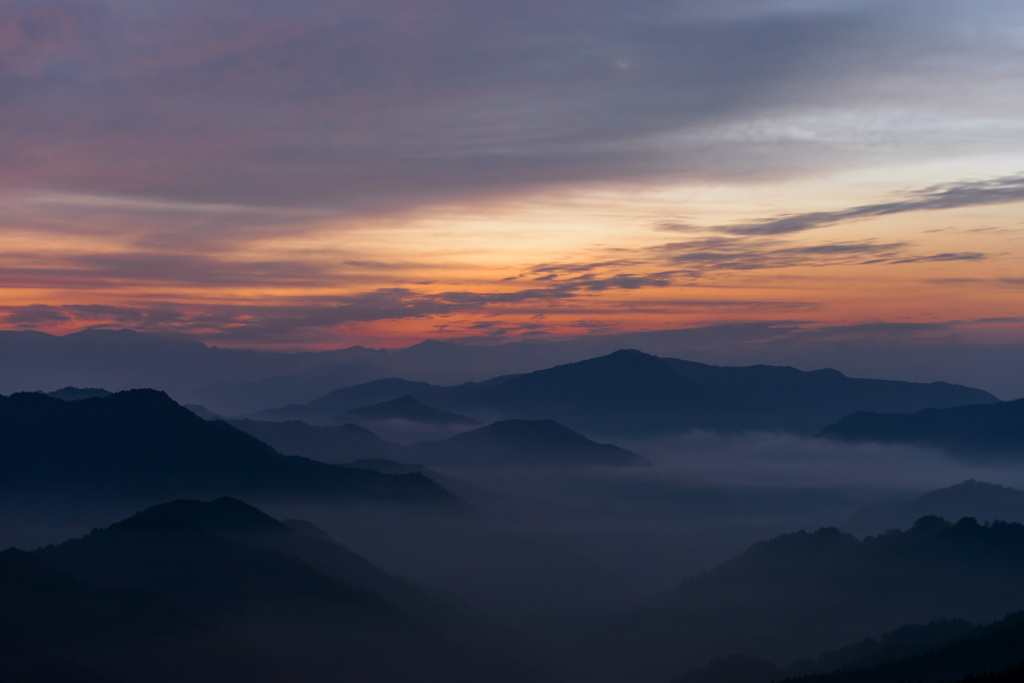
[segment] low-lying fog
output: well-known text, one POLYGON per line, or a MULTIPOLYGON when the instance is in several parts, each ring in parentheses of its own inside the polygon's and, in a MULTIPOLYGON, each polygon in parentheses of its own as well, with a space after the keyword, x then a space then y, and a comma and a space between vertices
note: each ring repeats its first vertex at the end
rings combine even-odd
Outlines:
POLYGON ((575 618, 665 590, 679 581, 711 568, 757 541, 792 531, 839 525, 862 506, 883 501, 904 499, 971 479, 1017 487, 1024 485, 1024 467, 965 464, 934 450, 897 446, 855 445, 773 434, 722 435, 698 432, 681 437, 618 443, 646 457, 650 465, 624 468, 438 469, 444 475, 469 482, 496 495, 472 501, 483 509, 479 516, 458 520, 396 515, 376 508, 341 512, 320 506, 272 510, 272 514, 306 517, 325 528, 332 536, 393 572, 416 581, 466 606, 505 618, 521 626, 543 623, 556 630, 575 618))
MULTIPOLYGON (((470 612, 488 616, 529 635, 550 658, 592 616, 670 588, 678 582, 709 569, 760 540, 801 529, 840 525, 863 505, 910 498, 971 479, 1024 489, 1024 467, 1005 464, 970 464, 935 450, 874 444, 854 445, 775 434, 726 435, 698 432, 674 438, 615 442, 643 456, 650 464, 631 468, 437 469, 442 475, 467 482, 478 512, 462 516, 435 516, 383 508, 247 500, 277 518, 302 518, 314 522, 338 540, 390 572, 413 581, 470 612)), ((0 500, 0 545, 28 549, 74 536, 127 517, 141 505, 111 501, 102 508, 72 500, 50 501, 0 500)))

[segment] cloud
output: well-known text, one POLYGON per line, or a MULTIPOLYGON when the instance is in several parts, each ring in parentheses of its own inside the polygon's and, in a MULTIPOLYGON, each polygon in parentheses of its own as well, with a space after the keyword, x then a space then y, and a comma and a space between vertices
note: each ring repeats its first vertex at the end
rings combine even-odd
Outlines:
MULTIPOLYGON (((11 0, 0 23, 3 103, 0 118, 8 142, 0 167, 3 186, 192 202, 271 207, 311 206, 346 212, 389 210, 462 197, 510 193, 551 184, 675 178, 763 177, 767 173, 814 173, 864 156, 841 139, 796 131, 786 121, 795 114, 809 120, 855 112, 854 126, 870 125, 877 111, 925 108, 947 117, 997 116, 1015 103, 998 84, 1014 82, 1015 37, 981 29, 1018 20, 1021 11, 1003 2, 978 0, 969 13, 948 2, 929 3, 927 23, 913 0, 879 3, 845 0, 829 3, 646 0, 630 3, 523 0, 396 0, 387 4, 302 0, 287 4, 233 0, 127 3, 116 0, 11 0), (765 130, 765 121, 780 121, 777 132, 740 140, 731 131, 765 130)), ((904 130, 871 142, 874 153, 907 152, 904 130)), ((935 154, 935 140, 955 143, 949 129, 923 132, 915 153, 935 154)))
MULTIPOLYGON (((829 226, 853 220, 920 211, 927 211, 1019 202, 1024 201, 1024 175, 1014 175, 982 181, 954 183, 925 189, 911 193, 903 200, 857 206, 829 212, 811 212, 764 219, 747 223, 701 227, 687 224, 661 224, 659 230, 684 232, 707 231, 739 236, 770 236, 796 233, 829 226)), ((943 260, 937 256, 929 260, 943 260)))
POLYGON ((20 307, 7 307, 8 313, 3 319, 4 323, 24 328, 31 328, 49 323, 70 321, 70 318, 55 307, 39 304, 20 307))

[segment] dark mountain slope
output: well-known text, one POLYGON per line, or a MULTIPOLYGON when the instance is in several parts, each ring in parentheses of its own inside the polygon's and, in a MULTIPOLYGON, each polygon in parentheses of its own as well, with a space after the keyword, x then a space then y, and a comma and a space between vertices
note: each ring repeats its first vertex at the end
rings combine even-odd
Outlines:
POLYGON ((895 531, 860 541, 835 529, 789 534, 755 546, 703 576, 683 582, 674 589, 620 615, 605 637, 613 639, 602 647, 628 654, 622 670, 663 678, 706 662, 709 658, 735 652, 778 661, 788 661, 851 642, 867 633, 881 633, 907 623, 955 617, 985 623, 1024 605, 1024 526, 999 522, 985 527, 968 518, 953 525, 937 518, 923 518, 909 532, 895 531))
POLYGON ((300 456, 334 464, 342 464, 355 459, 389 457, 393 447, 368 429, 352 424, 333 426, 312 425, 298 421, 279 422, 250 420, 228 420, 229 424, 253 436, 283 453, 300 456))
POLYGON ((91 585, 54 568, 36 555, 12 549, 0 553, 0 681, 101 681, 130 680, 165 681, 198 680, 264 681, 277 679, 276 663, 254 648, 225 634, 210 622, 187 613, 155 595, 129 590, 91 585))
MULTIPOLYGON (((211 502, 179 501, 155 506, 107 528, 96 530, 81 538, 39 550, 34 555, 81 581, 137 591, 159 598, 253 645, 279 665, 277 680, 330 681, 515 681, 529 675, 510 659, 500 655, 485 656, 474 641, 453 642, 445 634, 476 632, 459 614, 328 539, 298 531, 235 499, 223 498, 211 502)), ((227 677, 210 680, 247 680, 227 677)))
POLYGON ((195 614, 253 642, 280 661, 295 680, 367 680, 408 675, 416 664, 427 664, 443 643, 403 611, 376 595, 318 571, 293 556, 228 538, 265 524, 240 507, 221 504, 210 510, 173 504, 152 509, 87 536, 38 552, 44 560, 90 583, 103 584, 155 594, 187 612, 195 614), (406 652, 407 662, 389 661, 392 648, 406 652), (222 535, 202 528, 207 525, 226 533, 222 535), (189 519, 198 513, 200 524, 189 519))
POLYGON ((758 429, 815 433, 828 423, 857 409, 918 409, 997 400, 983 391, 943 383, 921 384, 848 378, 834 370, 803 372, 790 368, 755 366, 743 368, 721 367, 657 357, 626 349, 607 356, 530 373, 434 391, 419 397, 422 402, 473 415, 495 414, 523 418, 553 418, 575 429, 596 433, 623 434, 677 433, 693 429, 741 430, 758 429))
POLYGON ((856 512, 842 525, 843 529, 859 535, 877 534, 889 529, 907 529, 918 519, 925 516, 937 516, 949 519, 972 517, 984 522, 1000 520, 1010 522, 1024 523, 1024 492, 996 485, 969 480, 955 486, 926 493, 916 499, 871 505, 856 512))
POLYGON ((708 666, 691 671, 676 679, 675 683, 770 683, 782 679, 860 669, 917 656, 975 635, 979 627, 962 620, 947 620, 943 619, 925 624, 912 624, 900 627, 877 638, 869 637, 845 647, 821 653, 813 659, 800 660, 787 668, 766 661, 743 656, 734 656, 713 660, 708 666))
POLYGON ((551 420, 504 420, 440 441, 424 442, 408 447, 406 457, 413 461, 426 464, 462 467, 487 466, 519 467, 524 466, 560 467, 583 466, 630 466, 644 463, 643 459, 631 452, 613 445, 597 443, 551 420))
POLYGON ((339 543, 323 536, 323 531, 303 532, 294 525, 280 521, 241 501, 225 497, 208 502, 181 500, 152 507, 127 520, 123 524, 155 525, 181 523, 192 524, 206 533, 262 549, 284 553, 319 571, 354 587, 377 595, 416 617, 433 622, 438 619, 455 620, 455 614, 439 602, 410 585, 396 578, 339 543))
POLYGON ((71 491, 139 500, 171 496, 259 494, 270 497, 326 497, 339 501, 385 501, 423 505, 458 506, 455 497, 419 474, 390 475, 329 465, 303 458, 282 456, 264 443, 222 422, 208 422, 170 400, 164 393, 148 390, 133 390, 106 397, 68 402, 38 394, 20 394, 0 398, 0 487, 13 491, 71 491))
POLYGON ((824 428, 820 436, 847 441, 872 441, 884 443, 898 443, 941 448, 960 457, 977 457, 987 455, 1024 456, 1024 398, 1014 401, 927 409, 911 414, 897 413, 855 412, 824 428))
POLYGON ((925 683, 946 683, 959 679, 981 681, 1020 681, 1024 671, 1024 613, 1017 612, 1000 621, 974 631, 968 636, 953 643, 929 651, 914 657, 887 662, 868 667, 860 667, 826 674, 782 679, 790 683, 902 683, 906 681, 925 683))

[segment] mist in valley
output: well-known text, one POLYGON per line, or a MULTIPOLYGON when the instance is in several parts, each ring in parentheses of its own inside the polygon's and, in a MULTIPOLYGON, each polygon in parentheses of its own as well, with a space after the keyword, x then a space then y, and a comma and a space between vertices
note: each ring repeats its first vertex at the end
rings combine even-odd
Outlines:
MULTIPOLYGON (((976 412, 1013 417, 1015 407, 969 389, 864 383, 835 374, 754 368, 749 377, 774 391, 783 377, 781 410, 755 412, 743 393, 702 406, 686 393, 705 391, 675 372, 720 373, 630 352, 520 377, 509 390, 496 381, 448 390, 427 386, 421 401, 392 393, 408 390, 408 383, 355 385, 302 405, 283 406, 260 419, 221 420, 206 411, 181 406, 160 391, 26 393, 0 399, 6 422, 5 494, 0 499, 0 544, 33 552, 31 561, 58 562, 90 591, 108 574, 115 589, 147 590, 236 637, 265 644, 282 663, 306 655, 310 680, 330 678, 331 661, 371 680, 384 664, 374 652, 393 634, 436 679, 454 652, 465 651, 453 680, 665 681, 733 654, 756 658, 751 671, 813 672, 793 663, 910 624, 955 617, 983 624, 1024 606, 1015 588, 1019 561, 1014 523, 1024 521, 1023 466, 1005 454, 816 437, 806 433, 852 401, 947 402, 981 396, 976 412), (530 392, 562 391, 571 406, 566 419, 602 424, 583 409, 589 387, 563 375, 580 373, 596 387, 629 375, 633 394, 622 400, 612 390, 594 398, 593 408, 610 418, 608 431, 573 429, 552 419, 528 418, 530 392), (336 659, 326 633, 346 633, 367 618, 379 631, 365 657, 336 659), (627 413, 616 413, 616 402, 645 400, 644 382, 664 387, 647 435, 631 429, 627 413), (259 587, 222 602, 204 600, 202 592, 244 574, 259 587), (694 420, 723 425, 746 425, 753 417, 801 427, 805 432, 689 428, 694 420), (807 381, 822 404, 815 420, 794 419, 807 381), (964 558, 964 547, 995 554, 985 565, 937 562, 936 557, 964 558), (323 600, 323 630, 294 610, 323 600), (674 434, 668 406, 683 406, 697 405, 674 434), (304 635, 275 636, 270 619, 283 619, 304 635), (464 416, 477 399, 505 409, 486 407, 464 416), (842 390, 849 385, 864 393, 852 399, 842 390)), ((729 683, 764 683, 776 676, 752 675, 729 683)), ((230 660, 235 647, 221 643, 213 649, 230 660)), ((926 631, 937 638, 953 633, 940 624, 926 631)), ((100 603, 131 599, 115 591, 100 603)), ((20 555, 2 559, 17 570, 20 555)), ((915 648, 938 643, 922 636, 915 648)))

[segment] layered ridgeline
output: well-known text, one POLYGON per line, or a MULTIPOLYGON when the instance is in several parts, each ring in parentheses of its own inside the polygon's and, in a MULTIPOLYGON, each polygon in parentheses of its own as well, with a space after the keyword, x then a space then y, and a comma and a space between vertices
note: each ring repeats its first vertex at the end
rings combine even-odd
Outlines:
POLYGON ((329 463, 340 464, 358 459, 377 458, 390 458, 396 445, 385 441, 367 428, 352 424, 331 426, 310 424, 295 420, 281 422, 246 419, 227 420, 234 427, 253 436, 285 454, 301 456, 329 463))
POLYGON ((680 583, 677 587, 618 614, 598 635, 594 649, 607 655, 608 680, 622 680, 630 674, 637 680, 665 680, 717 657, 738 653, 782 664, 910 623, 923 623, 946 617, 986 624, 1024 606, 1024 526, 999 522, 986 526, 968 518, 954 524, 931 516, 920 520, 908 531, 894 531, 861 540, 831 528, 785 535, 757 545, 704 575, 680 583))
POLYGON ((479 421, 456 413, 442 410, 425 405, 409 395, 405 395, 398 398, 351 410, 339 417, 336 421, 364 421, 375 422, 395 420, 400 420, 439 426, 469 427, 479 425, 479 421))
POLYGON ((889 411, 914 411, 926 408, 992 402, 998 399, 983 391, 939 382, 929 384, 849 378, 834 370, 803 372, 793 368, 768 366, 722 367, 654 356, 626 349, 598 358, 524 374, 499 377, 486 381, 450 387, 421 386, 397 380, 356 386, 330 394, 307 405, 260 413, 262 419, 324 418, 357 396, 387 396, 387 389, 402 392, 389 398, 411 395, 422 404, 487 421, 504 418, 555 420, 570 428, 592 434, 648 435, 685 432, 692 429, 789 431, 812 434, 845 415, 860 410, 889 411))
POLYGON ((223 422, 206 421, 171 400, 165 393, 149 390, 133 390, 97 398, 67 401, 38 394, 19 394, 0 398, 0 490, 21 495, 49 492, 73 492, 77 497, 99 496, 150 501, 181 496, 252 495, 268 499, 324 499, 339 502, 374 501, 446 508, 460 507, 457 498, 433 482, 417 473, 394 475, 327 464, 306 458, 285 456, 255 438, 223 422))
POLYGON ((388 402, 407 396, 413 397, 441 389, 442 387, 425 382, 411 381, 398 378, 385 378, 331 391, 308 403, 302 404, 292 404, 276 409, 269 409, 255 413, 251 417, 257 420, 299 420, 315 424, 335 422, 341 420, 343 415, 351 411, 388 402))
POLYGON ((555 467, 626 466, 644 464, 644 460, 633 452, 610 444, 598 443, 552 420, 504 420, 459 433, 451 437, 402 445, 382 440, 366 428, 351 424, 336 426, 311 425, 297 421, 278 422, 249 420, 231 420, 230 424, 264 441, 282 452, 335 463, 349 464, 356 460, 393 460, 400 463, 450 467, 555 467))
POLYGON ((909 529, 917 519, 927 516, 938 516, 947 519, 975 518, 981 522, 1002 521, 1024 523, 1024 492, 1002 486, 969 480, 951 487, 931 491, 913 499, 874 504, 856 511, 841 525, 842 529, 858 535, 879 534, 891 529, 909 529))
POLYGON ((266 681, 389 680, 515 680, 529 674, 499 654, 483 651, 481 643, 465 639, 476 630, 459 614, 330 540, 282 523, 237 500, 225 498, 211 502, 181 501, 160 505, 77 539, 29 553, 11 550, 0 555, 0 613, 4 647, 18 654, 24 680, 45 680, 47 672, 61 666, 85 680, 175 680, 266 681))
POLYGON ((983 391, 939 382, 928 384, 847 378, 836 370, 804 372, 792 368, 767 366, 723 367, 652 356, 636 351, 621 351, 603 357, 485 383, 448 389, 422 397, 428 403, 470 414, 485 411, 522 418, 552 418, 574 429, 596 433, 672 433, 691 429, 746 430, 759 429, 816 432, 831 421, 857 410, 915 410, 997 400, 983 391))
POLYGON ((852 442, 871 441, 885 443, 896 443, 939 448, 960 457, 1008 456, 1012 457, 1024 455, 1024 399, 1002 403, 969 405, 944 408, 935 407, 908 414, 911 411, 889 412, 857 412, 825 427, 820 434, 825 437, 852 442))
POLYGON ((444 440, 414 444, 401 452, 408 461, 434 466, 463 467, 534 467, 631 466, 646 463, 641 457, 632 452, 614 445, 596 442, 552 420, 504 420, 470 431, 464 432, 444 440))

